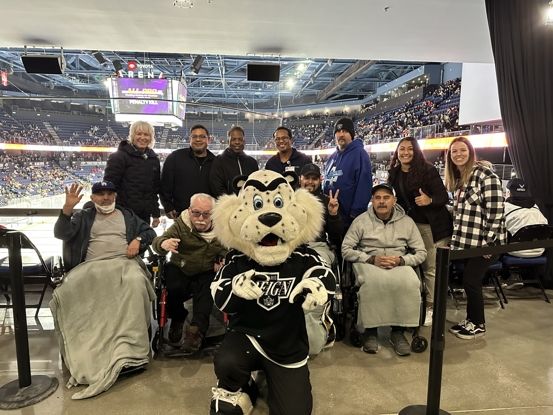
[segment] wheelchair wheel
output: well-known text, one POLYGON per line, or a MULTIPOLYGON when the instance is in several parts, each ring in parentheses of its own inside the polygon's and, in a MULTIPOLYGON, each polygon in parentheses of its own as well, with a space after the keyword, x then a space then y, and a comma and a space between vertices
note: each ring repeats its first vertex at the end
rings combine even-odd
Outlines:
POLYGON ((421 353, 425 351, 427 349, 428 345, 428 341, 425 337, 419 336, 414 336, 412 340, 411 346, 411 350, 416 353, 421 353))
POLYGON ((157 329, 153 338, 152 343, 153 359, 157 358, 161 349, 161 334, 159 329, 157 329))

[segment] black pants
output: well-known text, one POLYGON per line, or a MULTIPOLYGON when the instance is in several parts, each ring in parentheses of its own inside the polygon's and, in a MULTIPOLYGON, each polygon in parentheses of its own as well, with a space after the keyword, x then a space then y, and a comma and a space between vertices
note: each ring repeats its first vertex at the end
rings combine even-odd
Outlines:
POLYGON ((268 401, 270 415, 310 415, 312 410, 312 397, 308 366, 304 365, 298 368, 284 368, 268 360, 258 352, 244 334, 228 331, 214 359, 214 368, 218 381, 218 386, 231 392, 237 391, 248 382, 252 371, 259 370, 264 370, 267 378, 269 394, 268 401))
POLYGON ((476 324, 485 324, 484 309, 484 303, 482 289, 482 282, 488 268, 491 264, 497 260, 497 256, 493 256, 488 259, 481 257, 471 258, 465 261, 463 276, 463 285, 467 299, 467 319, 476 324))
POLYGON ((185 275, 176 265, 169 263, 164 268, 168 295, 167 298, 167 308, 168 316, 175 320, 179 320, 184 321, 188 315, 188 311, 184 307, 183 303, 191 298, 193 299, 193 312, 191 324, 198 326, 200 331, 205 334, 209 326, 209 320, 213 305, 213 300, 210 290, 210 285, 214 278, 215 272, 207 272, 190 276, 185 275))

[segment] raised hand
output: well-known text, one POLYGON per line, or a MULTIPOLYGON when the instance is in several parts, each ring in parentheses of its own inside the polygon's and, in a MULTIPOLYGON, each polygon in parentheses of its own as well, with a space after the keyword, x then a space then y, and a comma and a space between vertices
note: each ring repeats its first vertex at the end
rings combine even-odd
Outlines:
POLYGON ((337 189, 334 194, 334 196, 332 190, 329 191, 329 198, 328 209, 329 213, 331 216, 335 216, 338 214, 339 204, 338 197, 339 193, 339 189, 337 189))
POLYGON ((83 187, 77 183, 72 183, 69 187, 65 186, 65 202, 62 209, 64 214, 68 216, 72 214, 74 208, 81 200, 83 196, 82 191, 83 187))
POLYGON ((419 193, 420 195, 415 198, 415 202, 417 205, 418 206, 426 206, 431 204, 432 202, 432 198, 425 194, 421 188, 419 188, 419 193))

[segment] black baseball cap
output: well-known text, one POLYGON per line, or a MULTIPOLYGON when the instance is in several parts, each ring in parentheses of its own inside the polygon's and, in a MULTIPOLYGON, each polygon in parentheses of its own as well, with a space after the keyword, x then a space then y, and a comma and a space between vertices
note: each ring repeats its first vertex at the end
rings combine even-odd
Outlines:
POLYGON ((321 176, 321 172, 319 167, 316 164, 310 163, 303 166, 300 172, 300 175, 305 176, 313 175, 319 177, 321 176))
POLYGON ((395 197, 396 195, 396 193, 393 187, 390 185, 386 183, 381 183, 372 187, 372 191, 371 192, 374 196, 374 193, 378 190, 382 189, 386 190, 395 197))
POLYGON ((510 191, 511 196, 517 198, 530 198, 531 196, 529 189, 526 186, 523 180, 519 178, 514 178, 508 181, 506 188, 510 191))
POLYGON ((98 193, 102 191, 111 191, 116 192, 116 188, 114 184, 112 182, 108 181, 100 181, 102 182, 97 182, 93 184, 92 188, 92 192, 93 194, 98 193))

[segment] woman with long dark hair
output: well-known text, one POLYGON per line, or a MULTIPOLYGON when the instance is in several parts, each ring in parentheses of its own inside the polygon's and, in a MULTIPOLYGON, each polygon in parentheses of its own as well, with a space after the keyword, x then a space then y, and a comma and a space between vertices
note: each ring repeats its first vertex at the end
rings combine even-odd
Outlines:
MULTIPOLYGON (((445 183, 448 190, 454 193, 454 229, 450 245, 452 249, 464 249, 499 245, 506 243, 506 236, 503 189, 500 178, 495 174, 490 163, 485 161, 477 161, 475 151, 469 140, 465 137, 457 137, 450 143, 446 158, 445 171, 445 183)), ((448 331, 462 339, 471 339, 485 335, 486 331, 482 290, 482 280, 490 264, 496 260, 496 256, 487 255, 480 257, 470 258, 464 263, 463 284, 467 299, 467 310, 466 319, 451 327, 448 331)))
POLYGON ((431 325, 436 265, 436 247, 448 245, 452 231, 452 219, 446 207, 449 197, 438 172, 434 166, 427 162, 416 139, 412 137, 405 137, 398 144, 391 161, 388 181, 393 187, 396 193, 398 203, 415 222, 423 239, 427 252, 427 256, 423 266, 427 291, 427 308, 425 325, 431 325))

